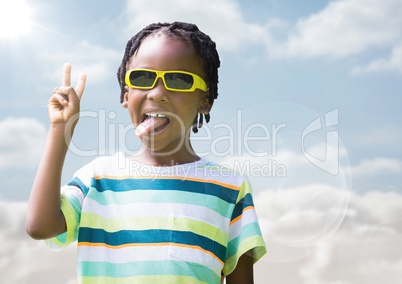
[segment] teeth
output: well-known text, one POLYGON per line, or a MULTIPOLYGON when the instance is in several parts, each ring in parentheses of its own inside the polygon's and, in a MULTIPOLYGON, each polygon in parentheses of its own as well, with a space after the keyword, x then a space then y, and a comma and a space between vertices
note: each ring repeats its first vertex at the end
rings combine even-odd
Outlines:
POLYGON ((167 116, 163 114, 153 113, 146 113, 147 116, 154 117, 165 117, 167 116))

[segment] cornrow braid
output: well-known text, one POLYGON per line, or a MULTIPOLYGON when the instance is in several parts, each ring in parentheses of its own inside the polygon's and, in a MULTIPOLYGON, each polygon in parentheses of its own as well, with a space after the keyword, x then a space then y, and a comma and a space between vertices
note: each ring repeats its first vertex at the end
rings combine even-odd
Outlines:
MULTIPOLYGON (((191 43, 195 50, 203 61, 203 66, 206 77, 206 81, 209 91, 209 102, 211 105, 218 96, 218 69, 220 66, 220 61, 215 42, 207 35, 200 31, 196 25, 190 23, 180 22, 176 22, 172 23, 154 23, 149 25, 132 37, 127 43, 122 61, 117 73, 117 77, 121 88, 120 103, 123 103, 125 90, 125 74, 131 58, 139 48, 143 40, 149 36, 160 32, 167 36, 187 41, 187 42, 191 43)), ((198 133, 198 128, 202 128, 204 117, 207 124, 210 120, 210 114, 205 114, 198 113, 194 120, 192 129, 194 133, 198 133)))

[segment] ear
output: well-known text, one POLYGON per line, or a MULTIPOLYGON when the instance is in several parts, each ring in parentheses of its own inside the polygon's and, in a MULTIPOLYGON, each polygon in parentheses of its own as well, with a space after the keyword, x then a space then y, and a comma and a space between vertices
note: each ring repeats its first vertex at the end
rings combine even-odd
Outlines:
POLYGON ((124 108, 128 108, 128 87, 126 86, 125 85, 124 90, 125 90, 123 98, 122 107, 124 108))
POLYGON ((198 113, 205 114, 209 114, 212 108, 213 105, 214 104, 209 102, 209 93, 206 93, 205 96, 204 96, 200 106, 198 109, 198 113))

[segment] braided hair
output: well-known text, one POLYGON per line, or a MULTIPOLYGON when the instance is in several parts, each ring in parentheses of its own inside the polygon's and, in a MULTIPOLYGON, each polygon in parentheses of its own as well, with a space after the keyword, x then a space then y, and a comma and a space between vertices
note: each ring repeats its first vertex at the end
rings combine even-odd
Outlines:
MULTIPOLYGON (((150 24, 130 39, 127 43, 122 61, 117 73, 117 77, 121 88, 120 102, 122 103, 124 99, 125 87, 125 76, 126 70, 131 58, 139 48, 143 40, 149 36, 160 32, 167 36, 183 40, 190 43, 203 61, 203 66, 206 77, 206 81, 209 92, 209 102, 212 106, 213 101, 218 97, 218 69, 220 65, 220 61, 215 42, 207 35, 200 31, 196 25, 182 22, 176 22, 172 23, 158 23, 150 24)), ((210 119, 210 114, 205 114, 198 113, 194 120, 192 129, 194 133, 198 133, 198 128, 201 128, 205 117, 205 121, 208 123, 210 119)))

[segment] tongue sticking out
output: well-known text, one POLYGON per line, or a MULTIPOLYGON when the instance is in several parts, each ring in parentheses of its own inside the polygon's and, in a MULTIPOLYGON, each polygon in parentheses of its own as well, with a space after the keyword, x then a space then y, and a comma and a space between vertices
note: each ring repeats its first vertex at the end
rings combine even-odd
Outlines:
POLYGON ((148 117, 136 128, 135 133, 140 139, 143 135, 153 133, 151 132, 156 132, 160 130, 169 123, 169 119, 166 117, 148 117))

